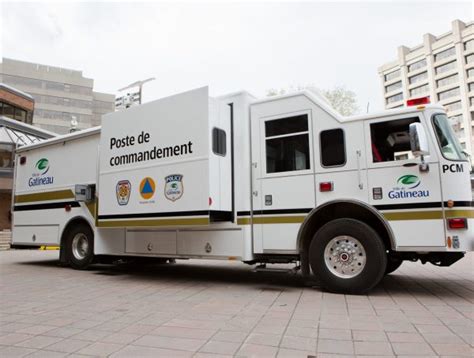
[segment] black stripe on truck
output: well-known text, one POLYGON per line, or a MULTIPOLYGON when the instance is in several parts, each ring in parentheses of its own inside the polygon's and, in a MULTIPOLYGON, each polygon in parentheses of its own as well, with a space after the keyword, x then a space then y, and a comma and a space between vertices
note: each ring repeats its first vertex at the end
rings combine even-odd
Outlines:
MULTIPOLYGON (((372 205, 378 210, 395 210, 412 209, 416 209, 437 208, 448 207, 448 202, 423 202, 421 203, 395 204, 376 205, 372 205)), ((252 215, 264 215, 287 214, 300 214, 309 213, 313 208, 298 208, 296 209, 284 209, 262 210, 254 210, 252 215)), ((474 201, 454 201, 453 207, 474 207, 474 201)), ((239 216, 251 216, 250 211, 238 211, 237 214, 239 216)))
POLYGON ((80 203, 76 201, 71 201, 69 202, 64 202, 50 203, 38 204, 20 205, 16 205, 13 207, 13 211, 32 211, 36 210, 57 209, 64 209, 68 204, 72 207, 80 207, 80 203))
POLYGON ((130 214, 125 214, 103 215, 99 215, 98 218, 99 220, 118 219, 147 218, 170 217, 196 216, 211 216, 216 215, 214 216, 225 215, 230 215, 230 212, 220 211, 215 211, 204 210, 200 211, 190 211, 168 212, 142 213, 130 214))

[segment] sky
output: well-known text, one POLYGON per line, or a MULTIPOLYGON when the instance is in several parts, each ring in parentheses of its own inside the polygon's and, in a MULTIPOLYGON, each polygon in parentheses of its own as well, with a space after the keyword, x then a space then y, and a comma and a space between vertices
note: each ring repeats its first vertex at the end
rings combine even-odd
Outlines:
POLYGON ((382 87, 378 69, 382 64, 396 59, 398 45, 412 47, 421 44, 423 35, 428 32, 438 36, 451 30, 451 20, 473 21, 473 6, 471 1, 419 2, 412 1, 376 2, 201 2, 74 2, 60 3, 38 2, 30 3, 2 1, 0 55, 4 57, 83 71, 84 77, 93 78, 95 91, 119 94, 118 89, 138 80, 155 77, 155 81, 147 83, 144 87, 144 100, 148 101, 203 86, 209 85, 211 95, 221 95, 245 89, 258 97, 263 97, 269 89, 311 85, 325 90, 342 85, 356 93, 359 106, 364 114, 369 103, 369 112, 383 109, 382 87))

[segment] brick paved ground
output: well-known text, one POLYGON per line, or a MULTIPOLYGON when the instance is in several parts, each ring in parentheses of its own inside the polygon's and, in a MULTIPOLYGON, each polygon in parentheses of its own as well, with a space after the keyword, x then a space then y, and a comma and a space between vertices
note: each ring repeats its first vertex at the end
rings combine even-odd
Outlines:
POLYGON ((321 292, 317 287, 305 287, 299 277, 280 274, 252 273, 250 267, 236 262, 194 261, 180 261, 175 265, 137 268, 98 266, 88 271, 77 271, 57 266, 57 252, 33 251, 0 252, 0 356, 57 357, 69 356, 154 357, 276 356, 298 357, 317 356, 466 356, 473 356, 473 291, 474 254, 447 269, 415 263, 404 263, 397 272, 385 278, 380 286, 368 296, 335 295, 321 292))

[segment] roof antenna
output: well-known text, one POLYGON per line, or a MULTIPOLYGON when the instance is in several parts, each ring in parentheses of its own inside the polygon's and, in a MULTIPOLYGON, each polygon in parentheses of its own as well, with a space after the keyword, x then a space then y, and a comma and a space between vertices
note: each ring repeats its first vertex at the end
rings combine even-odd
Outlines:
POLYGON ((369 113, 370 102, 367 102, 366 111, 366 113, 369 113))

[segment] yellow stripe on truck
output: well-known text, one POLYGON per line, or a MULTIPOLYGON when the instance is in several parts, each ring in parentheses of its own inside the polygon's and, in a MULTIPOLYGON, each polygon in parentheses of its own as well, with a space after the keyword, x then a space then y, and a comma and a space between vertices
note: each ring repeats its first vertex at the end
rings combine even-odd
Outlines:
POLYGON ((180 218, 172 219, 158 219, 148 220, 144 219, 138 220, 115 220, 107 221, 99 220, 97 227, 137 227, 160 226, 178 226, 209 225, 209 218, 205 218, 188 218, 178 219, 180 218))
POLYGON ((75 197, 74 193, 69 189, 65 190, 62 190, 45 192, 29 194, 15 195, 14 202, 17 203, 27 203, 45 201, 57 200, 68 199, 74 199, 75 197))
POLYGON ((38 249, 43 250, 58 250, 61 248, 58 246, 40 246, 40 248, 38 249))
POLYGON ((386 220, 390 221, 411 220, 432 220, 443 219, 443 212, 439 210, 437 211, 432 211, 402 212, 393 212, 389 213, 383 212, 382 214, 386 220))
MULTIPOLYGON (((444 219, 442 210, 430 210, 428 211, 409 211, 387 212, 381 212, 385 219, 389 221, 398 221, 421 220, 439 220, 444 219)), ((252 220, 250 217, 241 217, 237 219, 237 225, 250 225, 253 220, 253 224, 279 224, 298 223, 302 223, 307 216, 254 216, 252 220)), ((446 218, 453 218, 457 217, 464 218, 474 218, 474 210, 466 209, 468 210, 446 210, 445 212, 446 218)))
POLYGON ((474 209, 461 210, 457 210, 456 209, 452 210, 445 210, 446 218, 467 218, 474 219, 474 209))

